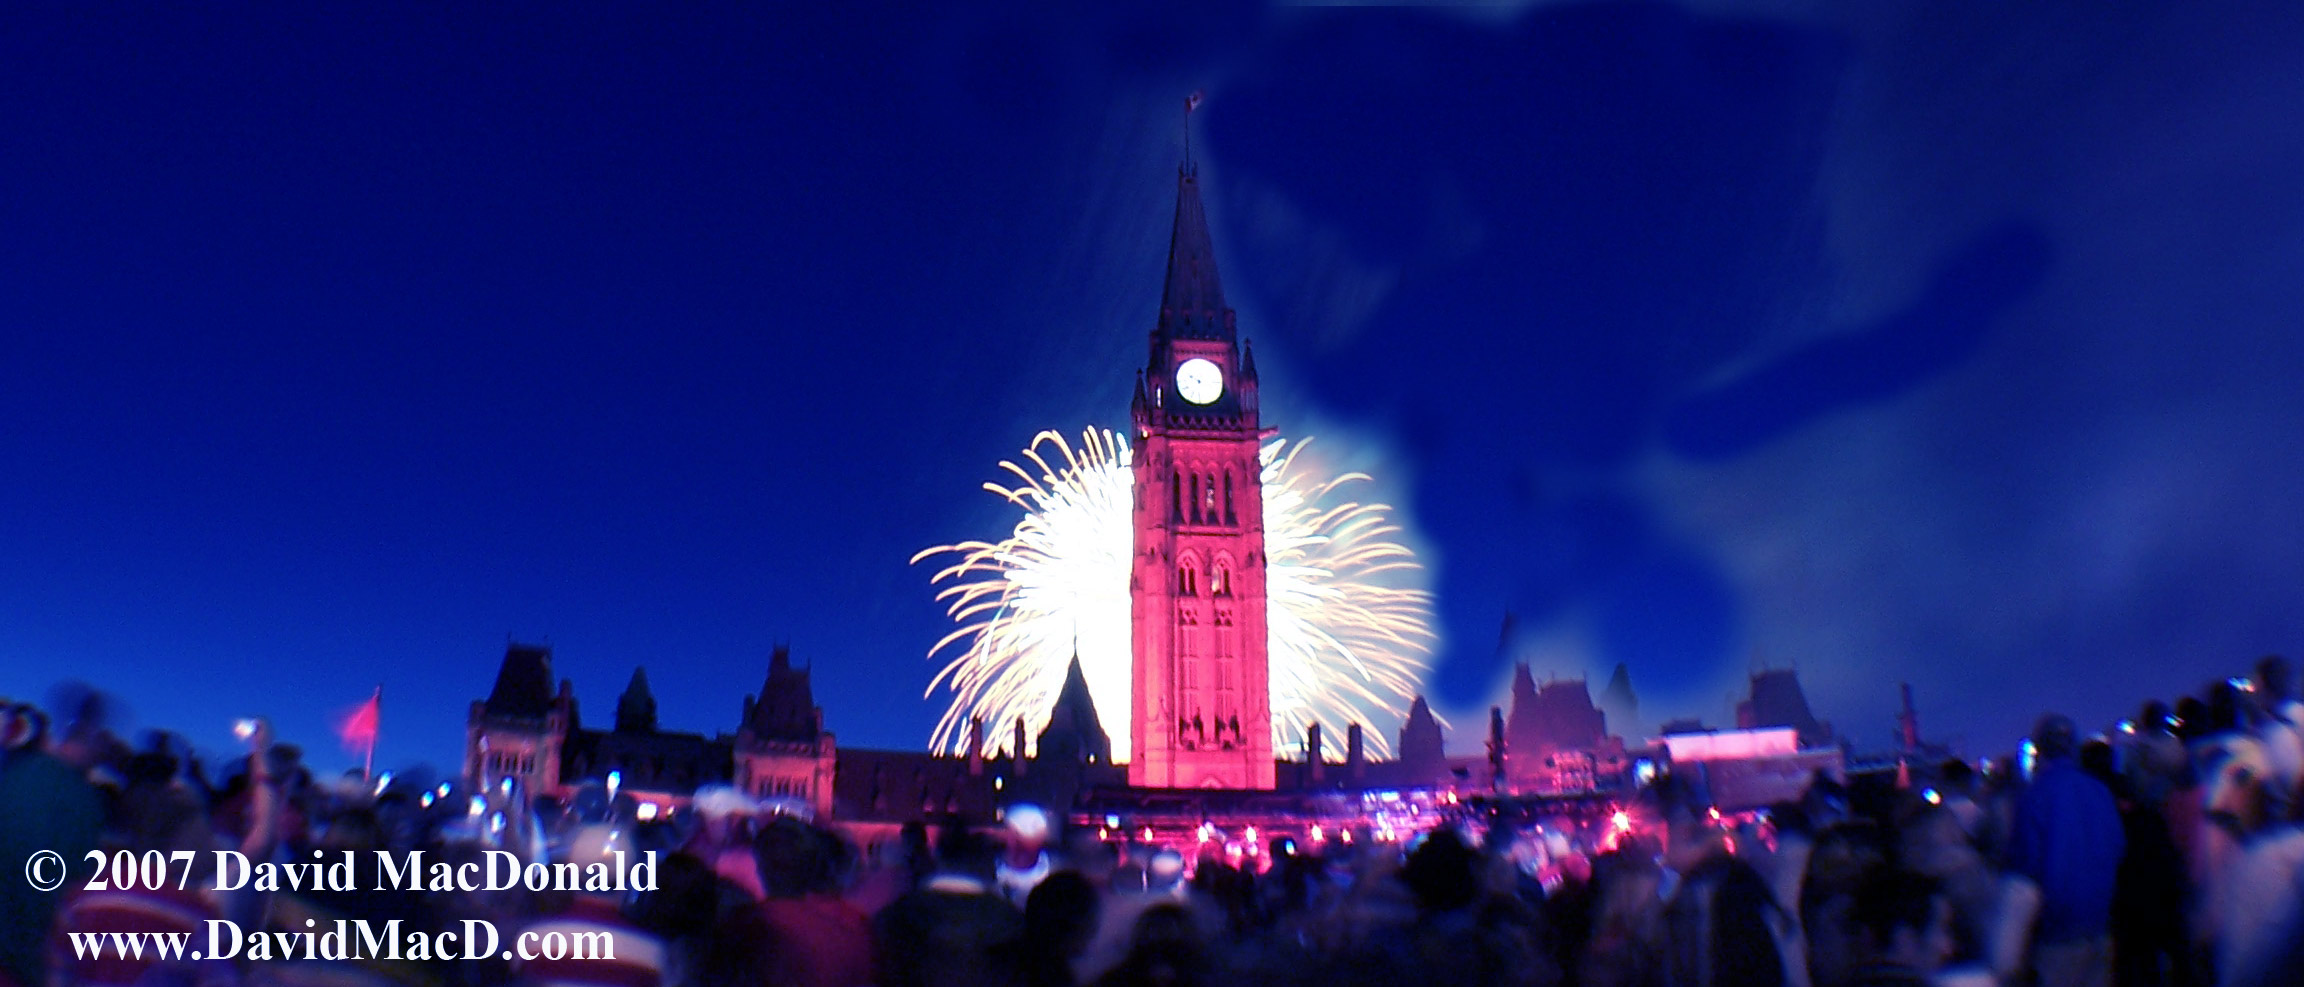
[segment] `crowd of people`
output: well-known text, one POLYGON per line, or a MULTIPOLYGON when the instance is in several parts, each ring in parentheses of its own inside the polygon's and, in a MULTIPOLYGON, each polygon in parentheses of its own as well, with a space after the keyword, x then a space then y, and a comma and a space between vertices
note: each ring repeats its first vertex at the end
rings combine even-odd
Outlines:
POLYGON ((2295 798, 2304 779, 2304 705, 2287 662, 2270 657, 2239 677, 2087 736, 2068 717, 2043 715, 2019 758, 1917 766, 1903 784, 1869 792, 1819 776, 1799 802, 1723 815, 1687 777, 1668 774, 1594 828, 1475 813, 1400 840, 1272 838, 1268 844, 1156 846, 1013 807, 1002 820, 920 820, 883 845, 861 849, 805 815, 760 811, 730 790, 702 792, 677 816, 642 821, 630 799, 542 806, 508 783, 472 790, 427 778, 318 780, 256 723, 241 754, 213 769, 167 735, 131 747, 104 730, 100 697, 83 692, 42 708, 0 701, 0 858, 10 870, 42 850, 75 862, 101 852, 236 850, 255 861, 329 860, 350 849, 363 872, 345 888, 222 891, 209 872, 175 886, 91 889, 84 872, 52 892, 12 878, 0 887, 0 987, 282 984, 469 987, 503 984, 710 987, 910 985, 1497 984, 1689 987, 1870 987, 1899 984, 2304 985, 2304 835, 2295 798), (531 930, 612 934, 614 957, 303 958, 86 954, 72 933, 187 930, 201 941, 211 919, 249 930, 326 930, 339 918, 419 932, 484 920, 510 937, 531 930), (450 864, 500 850, 526 861, 591 864, 658 851, 653 888, 425 889, 388 885, 371 850, 419 850, 450 864))

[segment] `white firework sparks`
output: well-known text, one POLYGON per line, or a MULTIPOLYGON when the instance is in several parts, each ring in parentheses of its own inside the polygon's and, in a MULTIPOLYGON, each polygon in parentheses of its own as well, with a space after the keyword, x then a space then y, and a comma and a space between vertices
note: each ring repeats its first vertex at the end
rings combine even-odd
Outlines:
MULTIPOLYGON (((1011 535, 997 542, 971 541, 925 549, 911 560, 957 556, 930 581, 948 584, 937 595, 960 626, 930 649, 931 657, 965 642, 928 688, 949 688, 953 699, 931 738, 932 750, 964 753, 972 719, 987 723, 987 753, 1006 754, 1019 717, 1033 733, 1046 725, 1072 656, 1077 655, 1116 760, 1127 760, 1131 731, 1131 609, 1128 588, 1133 547, 1130 450, 1112 431, 1090 428, 1076 448, 1053 430, 1036 435, 1021 459, 1000 464, 1017 482, 984 486, 1025 511, 1011 535)), ((1430 594, 1412 584, 1417 566, 1382 505, 1332 501, 1341 485, 1370 478, 1356 472, 1316 481, 1295 464, 1306 443, 1277 440, 1260 449, 1266 538, 1268 651, 1275 751, 1297 751, 1314 721, 1333 731, 1350 723, 1397 722, 1418 687, 1431 645, 1430 594)), ((1365 738, 1374 756, 1390 753, 1386 729, 1370 729, 1365 738)))

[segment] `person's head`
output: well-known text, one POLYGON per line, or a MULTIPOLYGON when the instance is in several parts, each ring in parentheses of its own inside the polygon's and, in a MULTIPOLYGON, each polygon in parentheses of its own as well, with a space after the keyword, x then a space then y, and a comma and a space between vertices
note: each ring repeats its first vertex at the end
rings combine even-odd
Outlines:
POLYGON ((1172 849, 1162 848, 1152 855, 1146 867, 1146 888, 1152 891, 1166 891, 1174 888, 1182 881, 1185 870, 1185 860, 1180 853, 1172 849))
POLYGON ((1058 955, 1071 957, 1085 949, 1098 928, 1101 906, 1098 892, 1085 876, 1070 870, 1059 870, 1050 874, 1033 888, 1026 900, 1024 912, 1025 936, 1055 950, 1058 955))
POLYGON ((2270 766, 2270 759, 2263 745, 2252 738, 2241 738, 2224 745, 2221 751, 2204 766, 2205 805, 2211 819, 2221 826, 2242 835, 2254 833, 2283 809, 2286 794, 2270 766))
POLYGON ((1445 911, 1462 908, 1471 904, 1478 895, 1478 857, 1453 830, 1441 829, 1433 832, 1408 856, 1400 877, 1416 898, 1420 907, 1427 911, 1445 911))
POLYGON ((2237 684, 2229 680, 2216 682, 2210 689, 2208 703, 2208 717, 2212 730, 2219 732, 2227 732, 2240 729, 2247 722, 2248 700, 2237 684))
POLYGON ((2163 734, 2172 732, 2169 721, 2173 713, 2167 703, 2157 699, 2153 699, 2145 702, 2141 708, 2135 725, 2139 734, 2163 734))
POLYGON ((711 843, 724 844, 741 839, 745 819, 755 808, 752 801, 735 788, 725 785, 710 785, 698 789, 691 801, 692 810, 701 822, 700 837, 711 843))
POLYGON ((936 853, 939 870, 989 882, 996 878, 1001 847, 992 839, 974 831, 964 824, 956 823, 942 828, 936 853))
POLYGON ((2070 718, 2061 714, 2051 712, 2040 717, 2031 733, 2036 758, 2040 761, 2073 756, 2077 750, 2076 726, 2070 718))
POLYGON ((1133 925, 1130 954, 1131 959, 1159 958, 1171 961, 1197 956, 1203 951, 1203 942, 1199 927, 1190 912, 1174 903, 1161 903, 1145 910, 1133 925))
POLYGON ((1030 866, 1041 854, 1048 843, 1051 833, 1051 822, 1046 812, 1035 805, 1020 803, 1008 808, 1004 816, 1006 848, 1010 865, 1021 867, 1030 866))
POLYGON ((1942 965, 1952 952, 1952 908, 1938 880, 1905 870, 1882 868, 1868 875, 1858 884, 1849 912, 1849 921, 1866 959, 1930 973, 1942 965))
POLYGON ((2195 696, 2183 696, 2175 703, 2174 714, 2178 722, 2174 728, 2178 736, 2188 741, 2206 735, 2210 730, 2210 714, 2206 702, 2195 696))
POLYGON ((835 858, 836 838, 792 816, 776 814, 759 827, 753 841, 753 851, 765 893, 771 898, 794 898, 832 889, 837 867, 835 858))
POLYGON ((2258 661, 2255 668, 2257 684, 2261 695, 2268 706, 2278 704, 2294 697, 2295 693, 2293 673, 2288 661, 2280 655, 2266 655, 2258 661))

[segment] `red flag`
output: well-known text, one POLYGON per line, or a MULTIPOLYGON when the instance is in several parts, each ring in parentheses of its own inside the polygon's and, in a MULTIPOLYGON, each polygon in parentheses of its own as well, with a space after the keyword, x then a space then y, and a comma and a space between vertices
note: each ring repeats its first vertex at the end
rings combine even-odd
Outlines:
POLYGON ((339 720, 337 731, 342 742, 348 751, 365 752, 373 749, 379 726, 381 687, 376 693, 353 711, 339 720))
POLYGON ((1188 114, 1196 110, 1199 105, 1204 101, 1204 92, 1200 91, 1195 91, 1187 97, 1186 104, 1186 110, 1188 114))

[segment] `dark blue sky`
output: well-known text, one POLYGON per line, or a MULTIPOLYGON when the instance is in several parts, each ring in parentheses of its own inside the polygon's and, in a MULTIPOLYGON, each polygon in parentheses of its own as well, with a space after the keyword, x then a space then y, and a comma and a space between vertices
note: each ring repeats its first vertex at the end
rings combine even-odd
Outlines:
POLYGON ((1159 291, 1184 93, 1207 90, 1196 140, 1228 294, 1257 349, 1268 419, 1377 474, 1432 566, 1445 645, 1431 689, 1444 709, 1483 706, 1501 682, 1500 652, 1572 676, 1629 662, 1649 721, 1686 713, 1719 723, 1753 663, 1797 664, 1821 713, 1868 744, 1885 742, 1898 680, 1915 684, 1929 732, 1995 750, 2048 704, 2100 723, 2275 651, 2304 652, 2303 188, 2304 13, 2279 4, 2105 7, 1904 1, 1875 4, 1537 4, 1450 10, 1135 5, 1090 15, 985 6, 750 5, 741 10, 102 12, 10 6, 0 32, 0 694, 37 696, 70 675, 117 693, 135 726, 164 725, 220 745, 230 716, 263 711, 334 767, 328 718, 386 682, 385 759, 454 763, 466 704, 486 691, 507 635, 548 640, 596 722, 637 663, 648 666, 668 726, 728 730, 777 641, 813 663, 828 723, 847 744, 918 747, 934 721, 924 649, 949 627, 912 552, 1013 523, 977 485, 1040 428, 1119 424, 1159 291))

